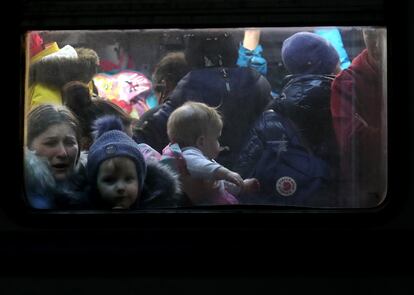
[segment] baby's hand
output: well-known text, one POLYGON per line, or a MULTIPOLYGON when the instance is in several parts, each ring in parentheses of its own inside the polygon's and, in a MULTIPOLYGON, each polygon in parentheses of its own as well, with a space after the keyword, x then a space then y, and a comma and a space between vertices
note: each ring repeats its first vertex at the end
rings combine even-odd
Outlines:
POLYGON ((229 182, 233 183, 242 188, 244 184, 242 177, 237 173, 230 171, 227 172, 225 180, 229 181, 229 182))
POLYGON ((256 193, 260 191, 260 184, 258 180, 254 178, 249 178, 251 179, 245 179, 243 182, 243 192, 248 193, 256 193))

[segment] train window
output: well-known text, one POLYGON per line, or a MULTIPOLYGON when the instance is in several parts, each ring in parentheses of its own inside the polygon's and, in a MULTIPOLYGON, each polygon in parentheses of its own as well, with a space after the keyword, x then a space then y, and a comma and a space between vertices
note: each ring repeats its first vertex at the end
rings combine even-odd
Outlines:
POLYGON ((26 42, 24 171, 25 175, 25 202, 33 209, 82 210, 189 209, 206 208, 210 210, 258 206, 275 209, 284 207, 320 209, 333 208, 376 208, 387 198, 387 31, 385 27, 355 27, 310 27, 182 29, 27 31, 25 37, 26 42))

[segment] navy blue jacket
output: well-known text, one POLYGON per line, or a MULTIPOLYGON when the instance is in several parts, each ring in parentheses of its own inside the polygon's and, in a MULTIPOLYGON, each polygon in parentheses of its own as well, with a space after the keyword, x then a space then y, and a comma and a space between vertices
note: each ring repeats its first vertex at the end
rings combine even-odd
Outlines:
POLYGON ((168 117, 176 108, 188 101, 202 102, 210 106, 217 107, 223 118, 224 124, 220 141, 221 145, 230 147, 230 151, 221 153, 217 161, 230 169, 237 158, 246 135, 256 119, 260 115, 271 100, 271 88, 267 79, 251 68, 225 68, 217 67, 193 70, 181 80, 164 104, 144 122, 140 122, 140 127, 134 131, 134 139, 139 143, 143 142, 148 144, 159 152, 169 143, 166 128, 168 117))
POLYGON ((273 112, 265 111, 258 119, 253 127, 249 132, 247 143, 243 147, 236 165, 235 164, 234 170, 240 174, 244 178, 249 177, 257 162, 260 158, 265 147, 265 141, 278 141, 287 140, 283 137, 286 133, 284 125, 277 119, 278 115, 273 112))
POLYGON ((330 107, 331 84, 335 76, 327 75, 318 75, 309 74, 305 75, 290 75, 285 78, 286 83, 282 90, 280 98, 274 100, 269 107, 293 121, 300 132, 307 145, 314 154, 325 160, 334 166, 338 166, 338 149, 333 128, 330 107))
POLYGON ((248 194, 239 196, 239 200, 243 203, 283 205, 281 206, 329 207, 333 205, 335 201, 332 197, 332 182, 330 170, 328 163, 316 156, 305 146, 297 129, 289 119, 272 110, 266 110, 259 118, 249 133, 249 140, 240 154, 239 160, 234 168, 244 178, 257 178, 260 183, 260 192, 256 194, 248 194))
MULTIPOLYGON (((254 126, 250 131, 234 170, 239 173, 244 178, 251 176, 264 150, 264 145, 266 141, 283 141, 287 139, 283 136, 287 133, 284 126, 279 119, 279 114, 288 119, 292 122, 300 135, 301 144, 314 154, 317 157, 325 161, 329 167, 330 180, 335 181, 338 171, 338 152, 333 130, 330 109, 330 87, 332 80, 332 76, 320 75, 296 75, 287 77, 287 82, 284 87, 281 97, 274 99, 267 108, 273 110, 277 113, 267 112, 263 113, 256 122, 254 126)), ((332 183, 330 190, 335 189, 334 183, 332 183)))

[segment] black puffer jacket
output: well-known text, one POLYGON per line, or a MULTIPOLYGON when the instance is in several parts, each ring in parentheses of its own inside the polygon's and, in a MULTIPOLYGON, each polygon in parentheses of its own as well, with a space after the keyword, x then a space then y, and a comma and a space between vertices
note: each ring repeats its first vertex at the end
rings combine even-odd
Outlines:
POLYGON ((139 124, 139 128, 134 131, 134 139, 139 143, 147 143, 159 152, 169 143, 166 128, 168 117, 176 108, 188 101, 202 102, 211 106, 217 107, 223 117, 224 124, 222 132, 221 144, 230 148, 229 152, 222 153, 217 160, 219 162, 230 169, 237 158, 246 135, 256 119, 263 111, 271 99, 271 88, 268 81, 256 71, 249 68, 223 68, 218 67, 194 70, 187 74, 178 84, 165 103, 151 116, 139 124))
POLYGON ((286 83, 282 91, 282 95, 271 103, 270 108, 285 116, 293 121, 312 152, 332 165, 337 166, 338 156, 338 149, 336 143, 332 122, 332 118, 330 110, 331 83, 333 82, 334 76, 326 75, 290 75, 285 78, 286 83))

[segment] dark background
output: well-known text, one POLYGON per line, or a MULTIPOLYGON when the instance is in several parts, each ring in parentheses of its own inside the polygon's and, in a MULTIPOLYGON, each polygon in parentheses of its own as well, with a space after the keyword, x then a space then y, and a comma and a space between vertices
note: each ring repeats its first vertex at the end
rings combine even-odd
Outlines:
POLYGON ((177 1, 75 1, 19 1, 17 8, 3 12, 14 16, 4 26, 6 56, 3 109, 3 168, 0 216, 0 294, 81 294, 88 293, 111 294, 115 293, 132 294, 148 291, 168 293, 187 289, 192 293, 279 291, 283 294, 310 292, 325 292, 331 294, 413 294, 413 254, 414 207, 412 166, 413 94, 413 3, 408 1, 272 1, 177 1), (350 211, 316 213, 284 212, 277 214, 262 213, 242 214, 235 212, 228 214, 150 214, 106 217, 86 216, 79 218, 49 216, 29 217, 21 213, 14 201, 22 192, 22 94, 21 79, 24 68, 21 40, 23 31, 42 29, 111 29, 181 27, 313 26, 319 25, 385 25, 388 32, 388 75, 389 171, 388 204, 378 212, 350 211))

